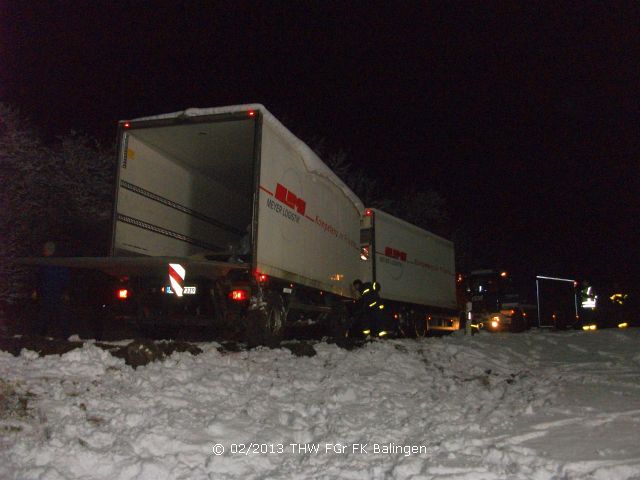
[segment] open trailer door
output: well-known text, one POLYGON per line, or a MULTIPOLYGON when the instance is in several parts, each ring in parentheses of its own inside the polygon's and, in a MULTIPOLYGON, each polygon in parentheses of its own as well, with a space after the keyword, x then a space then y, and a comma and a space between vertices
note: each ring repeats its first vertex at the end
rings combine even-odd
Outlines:
POLYGON ((536 279, 538 311, 538 326, 541 328, 550 328, 563 329, 570 328, 576 323, 578 314, 575 284, 575 280, 542 276, 537 276, 536 279))

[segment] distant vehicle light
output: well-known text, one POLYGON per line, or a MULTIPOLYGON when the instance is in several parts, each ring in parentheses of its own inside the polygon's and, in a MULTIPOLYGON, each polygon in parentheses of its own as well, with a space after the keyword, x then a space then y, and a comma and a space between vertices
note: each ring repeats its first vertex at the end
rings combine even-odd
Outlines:
POLYGON ((132 126, 131 125, 130 122, 124 122, 123 127, 123 128, 128 129, 132 126))
POLYGON ((129 293, 127 289, 119 289, 118 292, 118 298, 122 300, 124 300, 128 298, 128 295, 129 293))
POLYGON ((585 331, 593 331, 597 330, 597 325, 593 324, 588 324, 590 325, 585 325, 581 328, 585 331))
POLYGON ((491 327, 494 328, 498 328, 499 326, 499 322, 495 320, 492 320, 491 323, 491 327))
POLYGON ((628 327, 628 323, 627 322, 623 322, 623 323, 618 324, 618 328, 622 328, 620 329, 626 328, 628 327))
POLYGON ((248 292, 246 290, 240 289, 235 289, 237 290, 232 290, 229 294, 229 298, 234 301, 243 301, 247 300, 248 296, 248 292))
POLYGON ((363 333, 364 335, 368 335, 372 332, 369 329, 363 330, 362 334, 363 333))
POLYGON ((500 274, 501 277, 507 277, 508 275, 509 274, 505 271, 502 271, 500 274))
POLYGON ((373 211, 370 209, 366 209, 365 212, 365 216, 373 216, 373 211))
POLYGON ((250 117, 254 117, 256 113, 255 111, 251 110, 249 111, 248 112, 248 116, 250 117))
POLYGON ((385 331, 382 331, 378 333, 379 338, 380 337, 383 337, 387 335, 389 333, 385 331))

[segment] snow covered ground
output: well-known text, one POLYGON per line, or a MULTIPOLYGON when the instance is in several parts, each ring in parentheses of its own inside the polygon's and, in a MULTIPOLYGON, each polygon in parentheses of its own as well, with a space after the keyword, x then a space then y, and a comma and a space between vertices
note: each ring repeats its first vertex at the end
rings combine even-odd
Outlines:
POLYGON ((91 343, 61 356, 40 357, 24 349, 19 358, 0 351, 0 385, 3 405, 0 409, 0 478, 37 479, 287 479, 291 478, 356 479, 382 478, 395 479, 640 479, 640 330, 619 331, 502 334, 420 340, 387 340, 349 351, 324 343, 315 344, 315 357, 296 357, 287 349, 219 352, 214 344, 202 346, 203 354, 180 353, 135 370, 91 343))

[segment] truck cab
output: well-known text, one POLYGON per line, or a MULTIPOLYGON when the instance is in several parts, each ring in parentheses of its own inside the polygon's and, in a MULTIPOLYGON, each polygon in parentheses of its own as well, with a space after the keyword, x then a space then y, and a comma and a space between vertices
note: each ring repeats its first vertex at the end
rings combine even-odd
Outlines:
POLYGON ((506 331, 521 331, 529 328, 529 319, 531 315, 530 306, 524 299, 523 295, 515 285, 510 274, 503 270, 474 270, 463 279, 464 298, 472 305, 472 327, 478 329, 484 329, 491 332, 506 331))

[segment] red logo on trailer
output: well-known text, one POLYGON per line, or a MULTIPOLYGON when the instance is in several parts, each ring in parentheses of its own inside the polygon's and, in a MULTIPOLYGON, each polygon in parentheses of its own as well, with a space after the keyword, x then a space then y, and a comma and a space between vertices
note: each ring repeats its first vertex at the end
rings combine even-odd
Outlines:
POLYGON ((385 256, 397 259, 403 261, 407 262, 407 256, 406 252, 400 251, 390 247, 385 247, 385 256))
POLYGON ((276 189, 275 195, 276 199, 283 203, 289 207, 296 210, 299 214, 304 215, 306 210, 306 202, 295 194, 287 189, 282 185, 278 183, 276 189))

